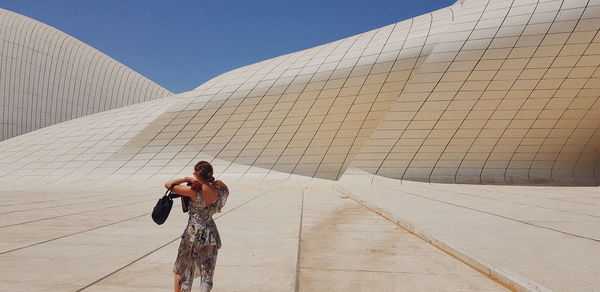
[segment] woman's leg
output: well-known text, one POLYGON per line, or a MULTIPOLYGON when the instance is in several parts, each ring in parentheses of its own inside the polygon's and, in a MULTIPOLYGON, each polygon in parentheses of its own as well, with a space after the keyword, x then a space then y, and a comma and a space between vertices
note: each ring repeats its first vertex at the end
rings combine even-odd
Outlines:
POLYGON ((193 243, 189 241, 184 238, 181 242, 180 246, 178 250, 178 254, 174 266, 173 271, 175 275, 174 278, 174 292, 187 292, 191 291, 195 266, 194 261, 195 256, 193 251, 194 247, 193 243))
POLYGON ((201 266, 202 272, 201 270, 200 292, 210 292, 212 288, 213 284, 213 279, 214 271, 216 264, 217 253, 218 251, 217 247, 212 245, 207 245, 202 248, 200 252, 201 266))
POLYGON ((183 262, 174 269, 174 292, 190 292, 192 285, 193 281, 194 269, 195 264, 193 262, 193 258, 190 258, 187 262, 183 262))
POLYGON ((180 290, 176 292, 190 292, 192 287, 193 279, 194 281, 193 274, 193 269, 190 274, 178 275, 178 285, 180 290))
POLYGON ((181 292, 181 287, 179 283, 180 279, 180 275, 176 274, 175 273, 174 280, 174 292, 181 292))

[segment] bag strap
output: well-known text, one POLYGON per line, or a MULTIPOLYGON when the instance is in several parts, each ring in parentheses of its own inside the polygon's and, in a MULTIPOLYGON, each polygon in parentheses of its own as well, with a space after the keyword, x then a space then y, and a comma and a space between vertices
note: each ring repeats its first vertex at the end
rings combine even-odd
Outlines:
POLYGON ((171 199, 171 196, 170 192, 172 192, 172 188, 173 189, 175 185, 173 185, 168 189, 167 189, 164 195, 165 196, 169 196, 171 199))

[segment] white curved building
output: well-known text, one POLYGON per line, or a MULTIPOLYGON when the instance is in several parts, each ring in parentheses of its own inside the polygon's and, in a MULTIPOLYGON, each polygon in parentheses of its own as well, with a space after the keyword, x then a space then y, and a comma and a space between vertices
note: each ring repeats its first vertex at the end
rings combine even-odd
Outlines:
POLYGON ((233 70, 207 82, 181 99, 153 124, 153 135, 178 139, 161 139, 138 136, 133 139, 138 151, 146 144, 183 146, 183 151, 201 152, 234 163, 290 173, 337 180, 349 165, 371 173, 397 179, 458 183, 599 185, 600 119, 597 112, 600 84, 597 71, 600 60, 595 43, 598 27, 595 7, 577 1, 539 2, 529 1, 463 1, 441 10, 335 42, 233 70))
MULTIPOLYGON (((597 71, 600 60, 595 37, 598 28, 595 7, 574 0, 563 2, 513 2, 507 1, 467 1, 421 16, 331 43, 246 66, 223 74, 174 100, 175 104, 130 141, 111 160, 127 162, 136 157, 124 153, 172 153, 194 155, 201 153, 237 165, 325 179, 339 179, 349 166, 394 179, 457 183, 599 185, 600 119, 597 112, 600 84, 597 71)), ((38 112, 46 101, 56 109, 45 115, 25 115, 10 108, 18 108, 13 100, 25 100, 10 94, 5 95, 6 118, 31 124, 49 123, 163 96, 168 93, 140 76, 129 71, 115 62, 101 61, 93 73, 83 75, 91 81, 55 77, 66 74, 79 75, 70 66, 58 67, 60 74, 40 74, 42 84, 52 82, 53 86, 22 86, 28 97, 50 92, 45 98, 30 99, 28 111, 38 112)), ((75 65, 88 68, 84 63, 110 59, 89 48, 90 56, 76 59, 75 65)), ((244 174, 244 168, 236 166, 230 173, 244 174)), ((149 170, 141 167, 130 174, 149 170)), ((5 11, 5 18, 17 18, 5 11)), ((62 34, 55 34, 76 43, 62 34)))
POLYGON ((0 62, 1 66, 0 85, 0 106, 1 120, 0 141, 28 132, 64 121, 90 114, 145 101, 167 96, 170 92, 120 63, 84 43, 52 27, 27 17, 4 9, 0 9, 0 62))

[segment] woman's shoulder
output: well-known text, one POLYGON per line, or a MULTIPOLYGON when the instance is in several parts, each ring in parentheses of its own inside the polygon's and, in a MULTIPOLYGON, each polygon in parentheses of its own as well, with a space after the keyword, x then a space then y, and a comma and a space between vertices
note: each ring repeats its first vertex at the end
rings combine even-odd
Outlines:
POLYGON ((192 182, 190 186, 193 191, 197 192, 201 192, 202 190, 202 183, 199 181, 196 180, 192 182))
POLYGON ((219 180, 216 180, 214 184, 217 188, 222 189, 228 191, 228 187, 227 186, 223 181, 219 180))

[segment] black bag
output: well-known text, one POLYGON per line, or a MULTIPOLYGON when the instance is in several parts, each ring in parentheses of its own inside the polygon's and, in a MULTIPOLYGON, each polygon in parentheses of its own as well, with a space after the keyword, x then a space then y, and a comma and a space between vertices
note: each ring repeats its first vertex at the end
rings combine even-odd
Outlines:
POLYGON ((166 220, 169 214, 173 204, 173 201, 170 193, 169 195, 167 194, 173 190, 174 185, 165 192, 163 197, 159 199, 154 208, 152 214, 152 218, 155 223, 159 225, 163 224, 166 220))
MULTIPOLYGON (((183 213, 187 213, 189 210, 189 206, 191 198, 186 196, 181 196, 182 205, 182 209, 183 213)), ((187 186, 191 186, 192 184, 191 182, 186 184, 187 186)))
MULTIPOLYGON (((186 196, 182 196, 178 194, 171 192, 168 196, 168 197, 173 199, 176 198, 181 198, 182 204, 182 209, 183 213, 187 213, 189 210, 189 206, 191 199, 191 198, 186 196)), ((189 182, 185 185, 190 186, 193 184, 190 182, 189 182)))

